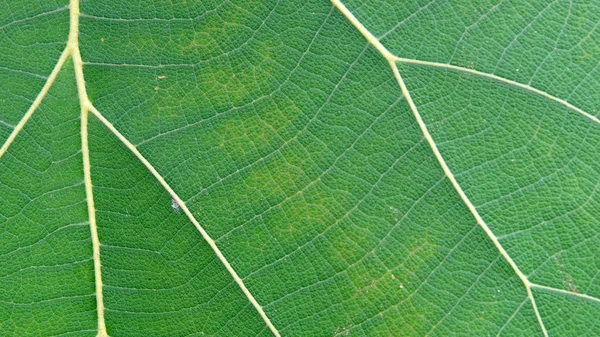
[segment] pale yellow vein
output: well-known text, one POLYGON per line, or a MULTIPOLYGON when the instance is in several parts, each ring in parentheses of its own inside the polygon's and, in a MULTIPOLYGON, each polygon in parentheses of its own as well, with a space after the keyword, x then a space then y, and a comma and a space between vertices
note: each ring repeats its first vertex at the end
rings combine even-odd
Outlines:
POLYGON ((279 337, 280 334, 264 311, 262 307, 254 297, 228 261, 217 246, 215 242, 199 223, 185 203, 176 193, 148 160, 138 151, 136 147, 117 130, 91 103, 88 103, 90 111, 130 150, 151 173, 171 196, 177 203, 197 229, 212 249, 215 254, 231 275, 242 291, 257 311, 268 327, 275 336, 279 337))
POLYGON ((580 108, 566 101, 534 87, 498 76, 490 73, 486 73, 471 69, 448 64, 404 58, 396 56, 387 50, 375 36, 365 27, 362 24, 339 0, 332 0, 332 2, 366 39, 370 43, 379 51, 388 62, 393 62, 395 61, 405 63, 421 65, 446 69, 450 69, 468 73, 480 76, 498 81, 527 90, 542 96, 558 103, 586 117, 596 123, 600 124, 600 119, 586 112, 580 108))
POLYGON ((96 292, 97 312, 98 337, 108 337, 105 324, 104 313, 104 305, 102 289, 102 280, 100 256, 100 242, 98 236, 93 195, 93 187, 91 179, 91 170, 88 141, 88 112, 89 102, 85 88, 85 83, 83 75, 83 64, 80 53, 78 44, 79 22, 79 4, 78 0, 71 0, 69 5, 70 11, 70 24, 68 41, 66 46, 41 90, 28 110, 16 126, 0 149, 0 158, 4 155, 17 136, 40 105, 42 101, 55 81, 57 76, 68 57, 71 56, 73 61, 80 105, 81 109, 81 128, 82 152, 84 183, 86 192, 86 198, 93 250, 93 256, 96 292))
POLYGON ((448 64, 426 61, 396 57, 395 58, 396 61, 406 63, 453 70, 467 73, 487 78, 507 84, 527 90, 537 94, 562 105, 586 117, 595 123, 600 124, 600 119, 586 112, 580 108, 564 100, 549 94, 532 86, 511 80, 492 74, 482 72, 472 69, 457 66, 448 64))
POLYGON ((531 290, 531 283, 526 276, 518 267, 512 258, 503 247, 495 235, 485 222, 478 212, 476 208, 465 193, 448 166, 431 135, 418 110, 398 70, 395 60, 389 62, 391 68, 404 96, 408 103, 424 136, 427 140, 436 158, 443 170, 446 176, 450 181, 457 192, 477 222, 484 231, 499 252, 509 264, 515 273, 523 283, 526 289, 527 295, 530 300, 539 324, 545 337, 549 337, 531 290))
POLYGON ((388 62, 404 96, 425 138, 429 144, 439 164, 463 202, 467 207, 479 225, 484 231, 499 252, 512 268, 515 273, 523 283, 527 292, 527 296, 531 302, 538 322, 545 337, 547 337, 548 333, 545 327, 531 290, 532 284, 519 268, 514 261, 500 243, 495 235, 482 218, 473 204, 467 196, 451 171, 433 139, 416 106, 405 83, 398 70, 396 63, 400 59, 388 51, 373 34, 369 32, 355 16, 338 0, 331 0, 334 5, 356 28, 382 55, 388 62))
POLYGON ((108 335, 105 324, 102 274, 101 269, 100 242, 98 234, 93 194, 93 186, 91 178, 91 167, 88 140, 89 140, 88 131, 89 102, 85 86, 85 82, 83 72, 83 64, 79 47, 79 0, 70 0, 70 28, 67 49, 70 50, 72 56, 77 86, 79 102, 81 111, 81 147, 83 163, 83 171, 89 221, 92 242, 96 297, 97 321, 98 337, 107 337, 108 335))
POLYGON ((600 298, 598 298, 584 294, 579 293, 556 288, 537 284, 533 283, 531 283, 531 288, 533 288, 550 292, 561 294, 567 296, 575 297, 596 303, 600 304, 600 298))
POLYGON ((41 90, 38 94, 30 107, 13 130, 9 136, 0 149, 0 158, 4 155, 17 136, 34 113, 40 105, 42 101, 48 92, 50 88, 54 82, 64 63, 70 55, 70 50, 68 46, 62 53, 52 71, 41 90))
MULTIPOLYGON (((94 262, 96 282, 96 293, 98 317, 98 337, 108 337, 105 326, 100 263, 100 243, 98 237, 95 215, 88 142, 88 115, 90 111, 114 133, 140 160, 179 204, 221 261, 261 316, 271 331, 278 337, 279 333, 264 312, 215 243, 197 221, 184 203, 154 168, 124 136, 118 132, 90 102, 87 96, 83 74, 83 65, 78 44, 79 22, 79 0, 70 0, 70 31, 67 45, 35 100, 11 133, 0 149, 1 158, 39 106, 54 82, 60 70, 69 56, 73 57, 74 66, 81 109, 81 122, 82 150, 84 169, 84 179, 94 251, 94 262)), ((574 296, 600 303, 598 298, 532 283, 519 269, 483 220, 458 183, 445 162, 420 115, 397 68, 396 62, 402 62, 462 71, 499 81, 528 90, 561 104, 600 124, 598 118, 565 101, 533 87, 494 75, 452 65, 397 57, 390 53, 353 15, 339 0, 331 1, 363 35, 388 61, 403 93, 424 135, 446 175, 479 224, 525 285, 528 296, 532 303, 538 321, 545 335, 547 334, 530 288, 534 288, 574 296)))

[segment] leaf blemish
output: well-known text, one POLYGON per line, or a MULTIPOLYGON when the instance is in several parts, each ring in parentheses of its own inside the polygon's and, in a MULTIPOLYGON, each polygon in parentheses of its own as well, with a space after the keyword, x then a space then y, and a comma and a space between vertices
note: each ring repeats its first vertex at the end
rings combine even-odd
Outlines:
POLYGON ((171 205, 173 209, 174 212, 179 213, 180 211, 180 206, 176 200, 172 198, 171 201, 171 205))

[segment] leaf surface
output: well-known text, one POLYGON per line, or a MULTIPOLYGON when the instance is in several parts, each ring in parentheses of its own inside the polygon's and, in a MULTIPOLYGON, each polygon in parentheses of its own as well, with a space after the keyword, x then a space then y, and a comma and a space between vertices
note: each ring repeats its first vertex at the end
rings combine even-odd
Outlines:
POLYGON ((513 1, 456 3, 444 1, 386 1, 174 2, 120 1, 80 2, 9 2, 0 9, 0 102, 0 322, 0 335, 31 336, 455 336, 600 336, 600 124, 599 117, 600 7, 594 1, 513 1))

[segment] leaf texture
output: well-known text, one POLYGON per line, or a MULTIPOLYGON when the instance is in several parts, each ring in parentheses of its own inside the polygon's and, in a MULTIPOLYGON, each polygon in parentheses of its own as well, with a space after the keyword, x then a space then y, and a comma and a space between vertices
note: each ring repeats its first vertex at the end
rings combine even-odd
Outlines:
POLYGON ((258 1, 194 2, 73 0, 69 2, 9 1, 0 8, 0 241, 0 336, 600 336, 600 128, 599 37, 600 7, 595 1, 342 1, 258 1))

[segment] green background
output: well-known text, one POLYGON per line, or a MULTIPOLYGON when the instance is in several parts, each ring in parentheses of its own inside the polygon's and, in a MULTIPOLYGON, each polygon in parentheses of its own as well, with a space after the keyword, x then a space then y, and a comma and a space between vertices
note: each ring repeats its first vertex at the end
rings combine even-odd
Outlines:
MULTIPOLYGON (((543 336, 522 282, 479 225, 442 170, 413 115, 386 60, 329 1, 110 1, 81 1, 79 35, 87 92, 92 103, 156 168, 214 240, 282 336, 543 336)), ((448 64, 521 83, 551 95, 554 100, 516 86, 468 71, 398 62, 399 71, 443 158, 480 215, 529 281, 572 294, 533 288, 535 301, 549 336, 600 336, 600 124, 559 102, 565 101, 593 116, 600 116, 600 4, 596 1, 381 1, 348 1, 347 8, 391 53, 402 58, 448 64)), ((90 147, 94 196, 101 248, 106 324, 110 336, 269 336, 270 330, 184 213, 172 211, 171 197, 131 152, 94 117, 90 116, 90 147)), ((0 161, 0 336, 95 336, 97 327, 92 252, 83 179, 79 102, 72 63, 69 59, 35 114, 0 161)), ((66 45, 69 26, 69 3, 50 1, 11 1, 0 5, 0 139, 3 143, 35 98, 66 45)))

